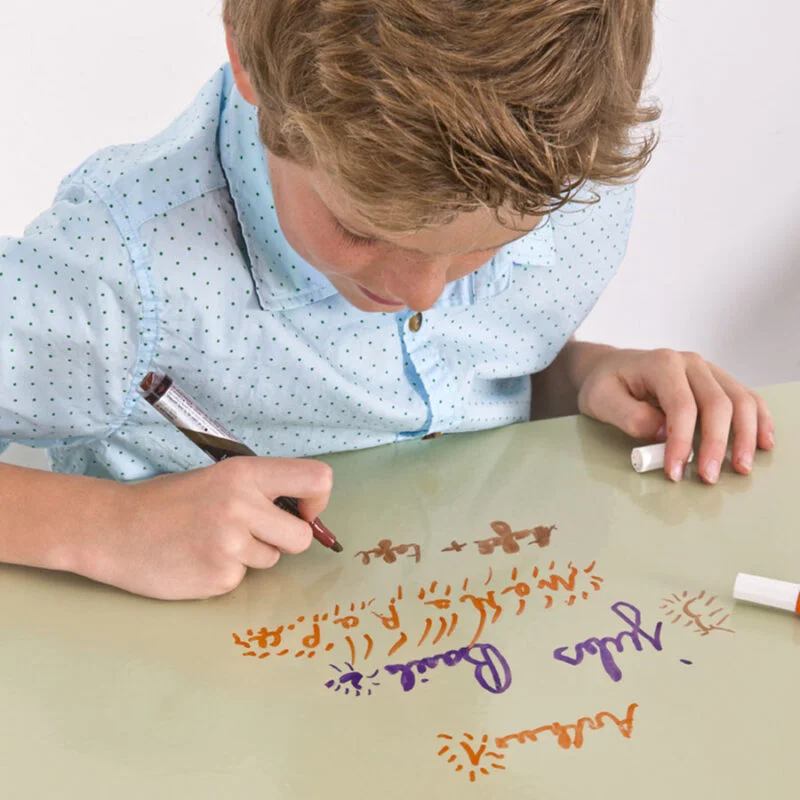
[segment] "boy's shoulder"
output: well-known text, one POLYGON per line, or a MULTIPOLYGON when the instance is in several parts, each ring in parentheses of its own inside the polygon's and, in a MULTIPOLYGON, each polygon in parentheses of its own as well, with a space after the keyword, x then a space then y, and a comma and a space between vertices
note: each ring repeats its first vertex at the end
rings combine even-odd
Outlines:
POLYGON ((65 177, 58 189, 59 197, 80 184, 95 193, 107 206, 111 215, 123 232, 135 231, 149 220, 162 215, 197 198, 226 186, 226 179, 219 158, 218 136, 221 117, 233 84, 230 67, 226 65, 217 70, 182 114, 161 133, 146 141, 108 147, 96 152, 65 177))

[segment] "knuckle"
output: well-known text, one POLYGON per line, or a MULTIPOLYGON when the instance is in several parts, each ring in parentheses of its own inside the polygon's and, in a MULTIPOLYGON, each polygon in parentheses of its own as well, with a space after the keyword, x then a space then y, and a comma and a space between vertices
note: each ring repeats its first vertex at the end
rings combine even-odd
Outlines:
POLYGON ((220 498, 216 505, 215 512, 221 525, 227 526, 231 523, 244 519, 246 515, 245 505, 237 495, 232 493, 227 493, 220 498))
POLYGON ((246 573, 244 569, 228 570, 222 575, 218 579, 215 583, 213 592, 213 596, 219 596, 227 594, 236 589, 242 582, 246 573))
POLYGON ((673 349, 667 348, 659 348, 653 352, 653 358, 668 368, 673 368, 678 366, 682 366, 683 362, 682 355, 673 349))
POLYGON ((218 464, 219 472, 225 475, 226 479, 234 483, 245 480, 251 474, 252 468, 251 460, 245 457, 228 458, 224 461, 218 464))
POLYGON ((720 391, 708 402, 705 409, 706 413, 711 413, 718 416, 723 416, 727 418, 731 418, 733 411, 733 403, 730 397, 726 394, 720 391))
POLYGON ((626 420, 625 426, 626 430, 625 432, 629 435, 636 438, 644 438, 653 432, 653 424, 652 415, 643 409, 631 413, 626 420))
POLYGON ((313 534, 310 524, 298 522, 292 529, 291 534, 288 538, 285 548, 286 552, 293 554, 298 554, 303 552, 309 548, 313 540, 313 534))
POLYGON ((243 549, 243 544, 240 536, 233 535, 229 528, 221 531, 217 544, 217 551, 226 565, 232 562, 240 563, 243 549))
POLYGON ((759 404, 757 398, 745 390, 733 393, 731 399, 733 404, 739 413, 752 417, 756 416, 759 411, 759 404))
POLYGON ((306 551, 311 546, 313 539, 313 533, 310 525, 303 525, 299 533, 297 541, 298 547, 297 551, 298 553, 306 551))
POLYGON ((694 398, 690 395, 681 398, 677 402, 673 410, 673 414, 682 419, 691 420, 695 418, 697 413, 697 406, 694 398))
POLYGON ((326 463, 320 461, 310 462, 313 463, 313 472, 311 474, 311 479, 316 493, 323 494, 329 494, 333 487, 333 469, 326 463))
POLYGON ((684 351, 677 354, 680 360, 687 366, 695 368, 701 368, 706 366, 706 362, 704 358, 696 352, 692 351, 684 351))

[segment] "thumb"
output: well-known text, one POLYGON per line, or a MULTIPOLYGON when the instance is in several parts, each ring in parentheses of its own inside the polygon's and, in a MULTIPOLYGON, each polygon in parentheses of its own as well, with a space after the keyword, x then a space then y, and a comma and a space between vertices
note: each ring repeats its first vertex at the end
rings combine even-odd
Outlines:
POLYGON ((592 398, 589 414, 599 420, 613 425, 635 439, 666 441, 666 418, 664 412, 646 401, 637 399, 631 395, 626 387, 618 383, 611 389, 606 389, 600 397, 592 398))

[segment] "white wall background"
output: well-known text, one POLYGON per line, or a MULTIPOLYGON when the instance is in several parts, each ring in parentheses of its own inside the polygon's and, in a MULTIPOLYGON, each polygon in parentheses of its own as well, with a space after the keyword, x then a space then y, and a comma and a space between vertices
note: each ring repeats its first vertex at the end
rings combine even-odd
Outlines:
MULTIPOLYGON (((636 217, 626 263, 581 331, 582 338, 635 347, 668 347, 696 350, 754 386, 800 379, 800 169, 798 157, 800 58, 797 47, 800 6, 790 0, 775 0, 757 7, 743 0, 660 0, 652 90, 664 107, 661 145, 640 182, 636 217)), ((4 2, 0 15, 0 234, 16 234, 50 202, 59 180, 90 153, 106 145, 147 138, 168 125, 225 57, 219 0, 69 0, 27 0, 23 3, 4 2)), ((42 466, 41 456, 12 447, 5 459, 42 466)))

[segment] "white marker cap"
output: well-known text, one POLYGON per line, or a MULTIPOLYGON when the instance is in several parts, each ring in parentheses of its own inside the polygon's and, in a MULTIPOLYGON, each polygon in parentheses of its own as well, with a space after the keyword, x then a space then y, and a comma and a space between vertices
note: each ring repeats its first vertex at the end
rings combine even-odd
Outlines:
POLYGON ((735 599, 792 611, 798 611, 798 597, 800 593, 800 584, 756 576, 740 572, 736 577, 733 594, 735 599))
MULTIPOLYGON (((631 453, 631 462, 635 471, 641 473, 663 468, 664 464, 666 443, 657 443, 651 445, 634 448, 631 453)), ((694 452, 692 449, 688 461, 691 462, 694 457, 694 452)))

